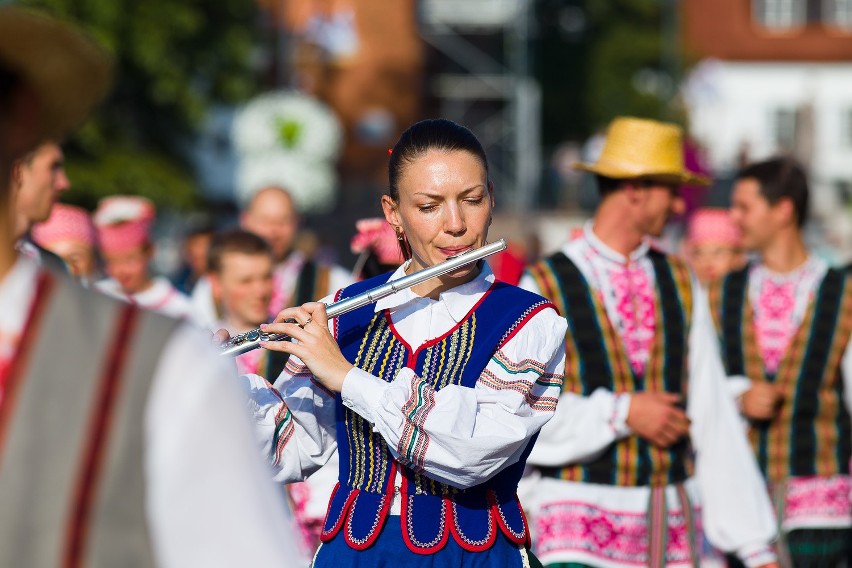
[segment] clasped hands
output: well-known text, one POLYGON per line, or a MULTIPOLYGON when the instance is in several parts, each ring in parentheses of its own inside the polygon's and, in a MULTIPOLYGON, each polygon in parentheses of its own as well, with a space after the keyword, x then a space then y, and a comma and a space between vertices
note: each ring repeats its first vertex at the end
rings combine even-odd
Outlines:
POLYGON ((640 392, 631 394, 630 405, 626 422, 633 432, 659 448, 667 448, 673 445, 689 433, 690 420, 683 409, 679 405, 681 401, 681 396, 677 394, 664 392, 640 392))

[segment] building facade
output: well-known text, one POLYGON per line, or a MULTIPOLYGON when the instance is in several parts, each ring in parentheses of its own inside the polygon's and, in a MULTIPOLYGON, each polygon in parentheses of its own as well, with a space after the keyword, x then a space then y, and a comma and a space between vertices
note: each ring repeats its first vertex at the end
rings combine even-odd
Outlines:
POLYGON ((836 248, 852 250, 852 227, 847 219, 852 197, 852 0, 692 0, 681 3, 683 39, 687 57, 697 61, 684 85, 683 92, 691 134, 705 147, 708 159, 717 173, 732 172, 745 161, 757 160, 780 154, 792 154, 808 167, 814 192, 813 214, 823 227, 831 224, 836 248))

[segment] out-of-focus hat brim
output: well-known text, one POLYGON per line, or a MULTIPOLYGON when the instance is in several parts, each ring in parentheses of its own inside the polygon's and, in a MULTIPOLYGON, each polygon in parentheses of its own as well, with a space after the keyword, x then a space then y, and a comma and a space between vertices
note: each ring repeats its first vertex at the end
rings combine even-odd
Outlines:
POLYGON ((678 172, 655 171, 646 169, 636 170, 602 162, 593 164, 577 162, 571 165, 575 169, 614 179, 631 179, 636 178, 651 179, 687 185, 709 186, 711 182, 710 178, 685 170, 678 172))
POLYGON ((112 77, 112 63, 109 57, 92 41, 72 26, 34 11, 11 5, 0 6, 0 66, 16 74, 37 96, 41 105, 41 140, 58 140, 80 125, 106 94, 110 86, 112 77))

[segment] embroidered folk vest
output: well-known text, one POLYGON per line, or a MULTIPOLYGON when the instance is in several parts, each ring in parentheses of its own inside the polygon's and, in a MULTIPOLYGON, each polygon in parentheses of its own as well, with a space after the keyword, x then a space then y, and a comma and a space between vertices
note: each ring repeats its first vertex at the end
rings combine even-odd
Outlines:
MULTIPOLYGON (((681 394, 686 404, 688 341, 692 310, 692 289, 689 271, 682 261, 652 250, 648 254, 654 267, 656 283, 656 333, 648 362, 642 375, 637 375, 631 366, 620 338, 607 314, 602 300, 590 286, 577 266, 561 252, 553 255, 533 265, 529 271, 546 298, 551 299, 568 322, 564 391, 589 397, 597 388, 604 388, 614 393, 665 392, 681 394)), ((661 486, 682 481, 692 475, 693 467, 690 442, 687 437, 667 449, 658 448, 637 436, 629 436, 611 444, 601 455, 588 462, 567 464, 561 467, 541 469, 544 475, 575 481, 618 486, 661 486)))
POLYGON ((0 566, 154 566, 147 530, 143 464, 144 413, 151 381, 163 347, 176 325, 176 321, 88 291, 68 278, 41 272, 34 305, 11 368, 7 370, 0 408, 0 510, 0 566))
MULTIPOLYGON (((342 531, 346 544, 355 549, 366 549, 377 539, 386 521, 393 496, 396 473, 400 472, 403 481, 400 489, 402 534, 408 548, 416 553, 427 554, 443 549, 451 535, 463 549, 481 552, 491 547, 500 533, 518 545, 527 544, 529 532, 517 495, 517 486, 534 439, 529 442, 519 460, 487 481, 474 487, 460 489, 431 478, 421 467, 428 442, 423 434, 410 424, 402 434, 400 445, 403 464, 394 459, 384 439, 359 415, 344 406, 338 396, 336 403, 338 448, 340 463, 339 482, 332 495, 321 538, 326 543, 342 531)), ((434 404, 433 393, 451 384, 473 389, 492 357, 536 312, 553 306, 543 298, 507 284, 497 282, 453 330, 420 346, 411 346, 398 336, 387 312, 375 312, 373 303, 336 319, 335 334, 344 356, 356 366, 390 383, 404 366, 410 368, 423 380, 417 394, 403 410, 416 422, 434 404)), ((348 286, 338 298, 349 298, 383 283, 389 278, 387 274, 348 286)))
POLYGON ((799 327, 786 350, 775 375, 766 372, 755 332, 752 308, 748 299, 748 268, 732 273, 710 290, 711 310, 720 336, 723 360, 729 376, 742 375, 754 382, 772 382, 782 389, 785 402, 771 421, 751 421, 749 436, 760 467, 770 481, 780 481, 792 476, 849 474, 849 459, 852 448, 850 417, 845 407, 843 378, 840 364, 852 332, 852 284, 842 271, 830 269, 826 274, 799 327))

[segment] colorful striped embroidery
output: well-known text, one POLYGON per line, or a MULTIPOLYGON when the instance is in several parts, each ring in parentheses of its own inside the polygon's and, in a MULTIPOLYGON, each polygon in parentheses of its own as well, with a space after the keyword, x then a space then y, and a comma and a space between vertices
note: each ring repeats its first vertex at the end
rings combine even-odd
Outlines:
POLYGON ((280 461, 283 454, 284 448, 294 433, 294 426, 292 418, 292 414, 286 404, 282 403, 281 407, 276 415, 275 422, 275 429, 272 444, 272 450, 274 454, 272 462, 274 466, 280 465, 280 461))
POLYGON ((753 311, 748 298, 748 268, 730 275, 711 294, 713 312, 718 326, 728 375, 745 375, 755 382, 771 382, 779 386, 788 402, 782 405, 778 415, 770 423, 752 423, 749 434, 759 465, 769 479, 778 482, 792 476, 820 475, 825 476, 848 472, 848 458, 850 447, 850 418, 842 403, 842 378, 838 370, 852 331, 852 283, 842 274, 833 270, 827 272, 796 333, 791 340, 774 376, 766 373, 755 331, 753 311))
POLYGON ((411 382, 411 393, 409 399, 401 409, 407 419, 400 438, 397 449, 402 461, 415 471, 422 471, 429 442, 429 438, 423 427, 428 416, 435 405, 435 389, 416 375, 412 375, 411 382))
POLYGON ((520 362, 513 362, 500 350, 492 357, 492 361, 496 363, 508 373, 514 375, 525 373, 532 373, 538 376, 533 383, 523 379, 511 380, 499 376, 487 368, 483 372, 479 382, 483 385, 495 390, 512 390, 523 396, 526 403, 534 410, 542 412, 554 412, 558 398, 533 392, 533 387, 541 387, 545 389, 552 387, 562 388, 563 374, 544 373, 545 364, 531 359, 526 359, 520 362))
MULTIPOLYGON (((537 264, 534 273, 551 290, 556 290, 559 295, 549 298, 563 307, 570 326, 566 335, 566 371, 563 383, 563 391, 588 396, 598 388, 605 388, 617 395, 639 391, 686 393, 687 340, 691 323, 692 297, 692 283, 689 271, 682 262, 652 251, 649 256, 653 264, 656 277, 655 296, 655 322, 662 333, 656 333, 643 374, 637 375, 631 365, 620 337, 608 316, 603 301, 574 264, 560 252, 537 264)), ((660 486, 685 479, 693 471, 687 440, 680 442, 676 447, 664 450, 654 447, 633 435, 617 441, 595 462, 568 465, 546 473, 565 479, 626 486, 645 485, 660 486)))

